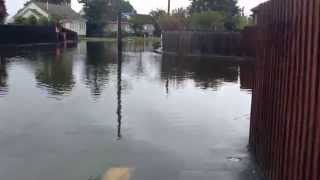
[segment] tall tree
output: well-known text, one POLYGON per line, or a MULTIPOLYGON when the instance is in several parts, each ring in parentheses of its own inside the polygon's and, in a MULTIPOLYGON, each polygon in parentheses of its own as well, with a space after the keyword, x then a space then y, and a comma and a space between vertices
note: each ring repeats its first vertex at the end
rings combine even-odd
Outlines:
MULTIPOLYGON (((117 0, 78 0, 83 6, 84 13, 87 20, 87 26, 88 34, 91 35, 101 35, 104 33, 104 29, 108 22, 108 21, 112 21, 117 19, 116 7, 117 5, 117 0)), ((127 1, 123 0, 120 1, 121 11, 124 13, 134 13, 136 12, 132 5, 127 1)))
POLYGON ((166 14, 168 13, 164 10, 158 9, 154 10, 153 9, 150 13, 151 17, 152 16, 154 20, 155 32, 153 33, 157 36, 160 36, 161 34, 161 28, 159 22, 161 17, 168 15, 166 14))
POLYGON ((235 22, 235 18, 240 12, 239 8, 237 5, 238 0, 191 0, 190 12, 193 13, 199 13, 209 11, 214 11, 223 13, 226 18, 225 22, 225 26, 227 30, 235 30, 236 27, 235 22))
POLYGON ((7 14, 5 3, 5 1, 4 0, 0 0, 0 24, 3 24, 5 21, 7 14))

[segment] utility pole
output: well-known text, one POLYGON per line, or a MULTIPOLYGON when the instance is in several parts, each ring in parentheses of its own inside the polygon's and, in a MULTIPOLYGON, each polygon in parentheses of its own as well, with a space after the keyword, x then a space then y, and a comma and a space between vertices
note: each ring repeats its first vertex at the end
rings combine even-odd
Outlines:
POLYGON ((171 7, 171 0, 168 0, 168 15, 170 15, 171 7))
POLYGON ((121 53, 122 49, 122 22, 121 24, 122 18, 121 7, 121 3, 120 1, 122 0, 117 0, 117 17, 118 25, 117 40, 118 49, 118 53, 121 53))

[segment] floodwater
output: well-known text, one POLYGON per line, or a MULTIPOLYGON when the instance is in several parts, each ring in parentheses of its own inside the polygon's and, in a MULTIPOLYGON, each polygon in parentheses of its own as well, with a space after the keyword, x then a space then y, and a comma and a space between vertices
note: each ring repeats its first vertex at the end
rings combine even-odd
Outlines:
POLYGON ((7 180, 168 180, 250 180, 257 177, 247 149, 252 88, 253 64, 249 63, 226 62, 220 59, 188 58, 158 55, 152 52, 152 44, 148 42, 142 44, 130 43, 126 45, 122 57, 118 58, 114 44, 101 42, 82 42, 72 45, 8 48, 1 51, 0 80, 0 179, 7 180), (121 58, 122 64, 117 60, 121 58))

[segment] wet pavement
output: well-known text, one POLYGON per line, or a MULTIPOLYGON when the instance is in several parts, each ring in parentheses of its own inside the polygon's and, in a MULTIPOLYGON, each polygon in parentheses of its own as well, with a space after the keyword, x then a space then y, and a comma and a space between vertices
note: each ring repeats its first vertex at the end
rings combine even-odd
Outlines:
POLYGON ((59 46, 48 46, 8 49, 0 51, 1 56, 4 61, 0 66, 0 179, 13 180, 21 179, 30 180, 101 180, 244 180, 258 179, 251 159, 247 149, 249 128, 253 66, 250 62, 227 62, 213 59, 164 56, 153 53, 151 43, 138 44, 132 43, 126 45, 120 67, 115 44, 99 42, 81 42, 67 47, 59 46))

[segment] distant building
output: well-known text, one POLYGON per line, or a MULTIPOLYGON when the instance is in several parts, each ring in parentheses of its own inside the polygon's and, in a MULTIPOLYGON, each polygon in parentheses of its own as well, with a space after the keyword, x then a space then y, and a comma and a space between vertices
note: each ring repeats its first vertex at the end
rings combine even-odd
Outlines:
MULTIPOLYGON (((105 28, 105 32, 108 33, 113 33, 117 32, 118 28, 118 22, 116 21, 109 21, 106 27, 105 28)), ((130 34, 134 33, 134 32, 129 23, 128 20, 125 20, 121 22, 122 31, 126 32, 126 33, 130 34)))
MULTIPOLYGON (((128 13, 122 15, 122 23, 121 21, 122 26, 122 30, 127 33, 130 34, 138 33, 139 34, 144 34, 148 36, 153 36, 154 34, 155 29, 154 22, 152 17, 148 15, 134 14, 128 14, 128 13), (135 32, 135 30, 131 27, 130 23, 130 19, 132 19, 133 18, 138 18, 141 28, 142 29, 136 30, 140 32, 135 32)), ((116 21, 109 21, 105 29, 105 31, 108 35, 108 33, 113 33, 117 32, 118 28, 118 22, 116 21)))
POLYGON ((144 24, 143 26, 143 30, 142 30, 144 34, 148 35, 149 36, 153 36, 155 31, 155 26, 152 24, 144 24))
POLYGON ((142 34, 149 36, 153 36, 155 31, 154 20, 152 16, 143 14, 136 14, 136 15, 131 17, 131 18, 135 18, 138 21, 142 28, 140 28, 142 29, 137 31, 142 31, 137 33, 142 34))
POLYGON ((69 3, 63 4, 60 5, 47 3, 29 1, 25 6, 25 7, 18 11, 18 13, 13 17, 11 21, 14 22, 15 19, 19 17, 28 18, 32 16, 36 17, 39 20, 44 17, 49 19, 54 17, 59 19, 59 23, 65 28, 72 31, 76 32, 79 36, 86 36, 86 21, 81 15, 76 12, 71 8, 69 3))

